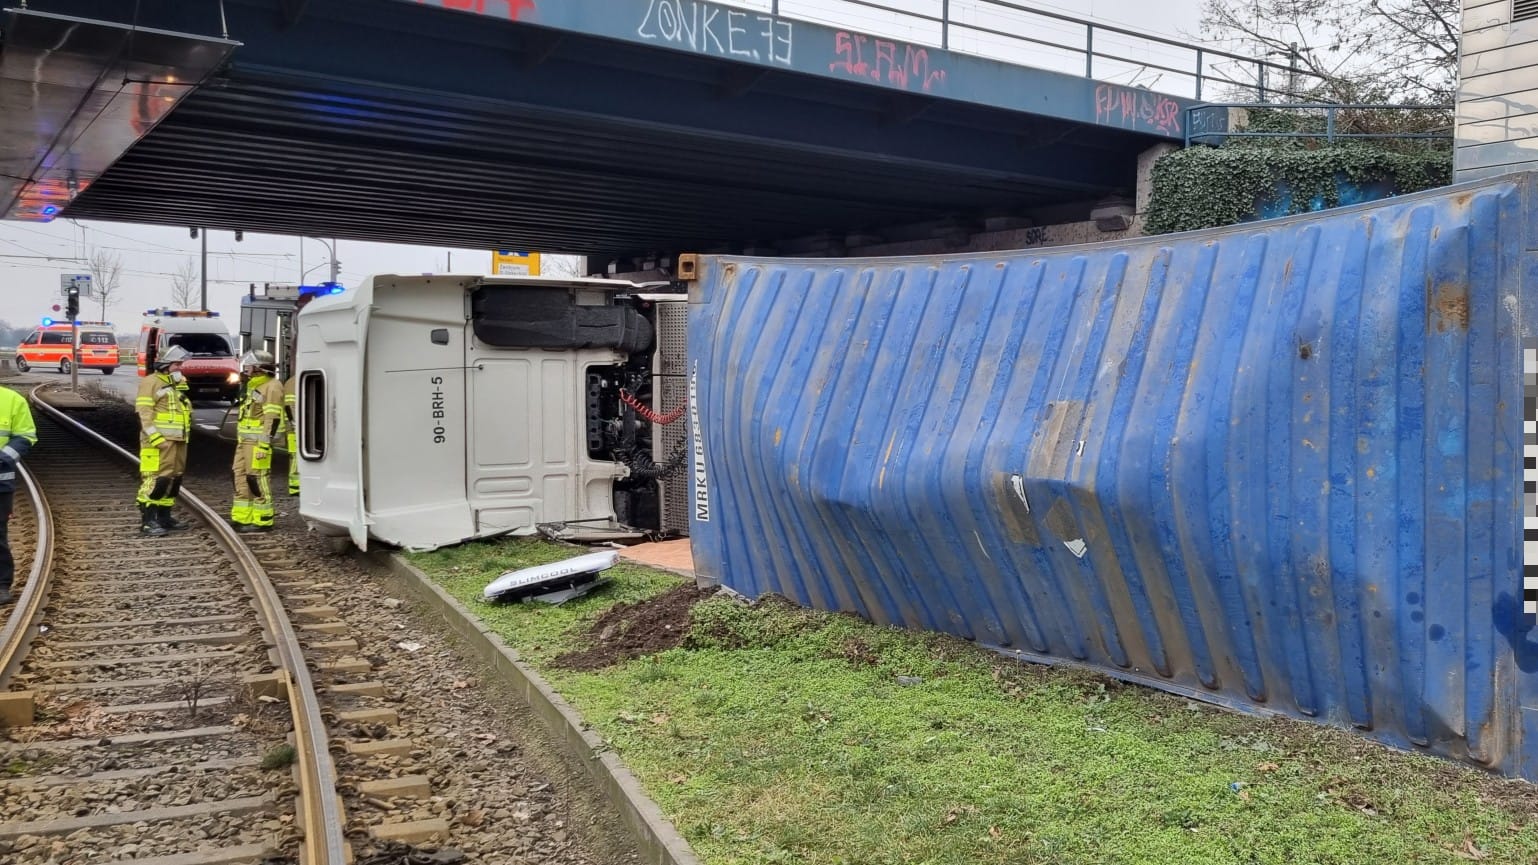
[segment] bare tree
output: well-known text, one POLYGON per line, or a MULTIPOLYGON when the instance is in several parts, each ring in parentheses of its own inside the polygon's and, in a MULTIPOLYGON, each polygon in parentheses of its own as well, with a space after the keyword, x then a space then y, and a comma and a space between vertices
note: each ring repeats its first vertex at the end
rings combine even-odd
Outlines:
POLYGON ((116 301, 121 284, 121 277, 123 268, 121 257, 115 253, 102 249, 93 249, 88 259, 87 267, 92 277, 92 289, 100 306, 100 320, 106 321, 107 308, 116 301))
POLYGON ((586 258, 582 256, 568 255, 542 254, 540 262, 540 272, 542 276, 564 278, 575 278, 584 276, 586 258))
MULTIPOLYGON (((1425 105, 1450 105, 1455 97, 1461 17, 1460 0, 1204 0, 1202 30, 1209 38, 1236 43, 1244 52, 1267 57, 1298 69, 1290 88, 1298 98, 1342 103, 1401 102, 1425 105)), ((1274 78, 1266 85, 1271 90, 1289 90, 1289 85, 1274 78)))
POLYGON ((194 309, 200 301, 199 274, 192 258, 188 256, 171 276, 171 303, 175 309, 194 309))

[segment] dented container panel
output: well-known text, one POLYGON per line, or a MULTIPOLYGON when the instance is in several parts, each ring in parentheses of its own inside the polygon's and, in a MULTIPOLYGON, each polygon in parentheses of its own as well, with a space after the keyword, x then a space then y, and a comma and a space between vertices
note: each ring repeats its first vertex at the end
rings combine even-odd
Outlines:
POLYGON ((1080 663, 1140 682, 1242 708, 1308 717, 1538 781, 1538 644, 1523 608, 1523 345, 1535 321, 1533 179, 1522 174, 1368 205, 1224 229, 1093 246, 942 257, 835 260, 701 258, 689 308, 694 480, 692 539, 697 571, 751 597, 774 591, 819 608, 854 611, 877 622, 944 631, 1041 661, 1080 663))

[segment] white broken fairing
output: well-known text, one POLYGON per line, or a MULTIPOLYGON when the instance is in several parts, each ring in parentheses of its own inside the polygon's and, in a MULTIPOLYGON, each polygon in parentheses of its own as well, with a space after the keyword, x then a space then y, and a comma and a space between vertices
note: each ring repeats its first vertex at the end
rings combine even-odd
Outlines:
POLYGON ((611 551, 603 551, 583 555, 563 561, 504 573, 487 585, 483 591, 483 598, 488 601, 510 601, 550 598, 551 603, 559 603, 587 592, 596 584, 598 573, 613 566, 618 561, 618 553, 611 551))

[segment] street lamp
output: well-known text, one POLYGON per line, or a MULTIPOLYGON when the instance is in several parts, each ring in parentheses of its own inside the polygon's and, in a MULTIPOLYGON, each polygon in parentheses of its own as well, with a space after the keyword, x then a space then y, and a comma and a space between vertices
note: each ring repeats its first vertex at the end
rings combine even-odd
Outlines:
POLYGON ((330 255, 330 282, 337 282, 339 273, 339 262, 336 256, 336 243, 334 239, 329 243, 324 239, 316 237, 308 238, 301 236, 300 251, 300 259, 301 275, 299 282, 303 285, 305 276, 316 267, 307 269, 303 268, 303 243, 305 239, 312 239, 322 243, 326 246, 330 255))

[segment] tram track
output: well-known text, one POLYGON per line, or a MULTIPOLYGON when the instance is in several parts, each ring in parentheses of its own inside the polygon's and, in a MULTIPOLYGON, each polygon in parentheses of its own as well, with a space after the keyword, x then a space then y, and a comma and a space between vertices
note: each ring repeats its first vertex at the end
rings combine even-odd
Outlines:
POLYGON ((13 613, 0 635, 0 678, 6 717, 15 725, 0 751, 0 840, 17 863, 125 858, 169 865, 250 862, 279 857, 303 863, 345 863, 349 855, 327 731, 301 639, 260 560, 206 504, 184 493, 186 529, 163 538, 141 539, 134 532, 132 455, 35 399, 40 436, 54 446, 37 448, 28 460, 27 484, 36 548, 13 613))
MULTIPOLYGON (((275 531, 232 538, 266 571, 304 649, 329 739, 344 838, 359 865, 469 861, 494 865, 634 865, 639 859, 634 842, 581 767, 559 758, 553 740, 514 692, 453 653, 439 623, 417 619, 408 604, 382 593, 368 560, 337 554, 323 538, 306 532, 290 498, 280 496, 275 531)), ((135 555, 162 556, 167 567, 189 567, 185 552, 165 546, 187 532, 152 539, 139 537, 132 503, 135 481, 124 461, 114 487, 94 490, 90 500, 123 503, 116 514, 93 507, 68 519, 118 554, 124 569, 135 555)), ((197 427, 182 495, 192 490, 222 514, 230 508, 229 445, 205 427, 197 427)), ((132 407, 89 388, 80 396, 60 395, 69 415, 121 446, 133 446, 138 429, 132 407)), ((245 822, 281 821, 282 849, 263 864, 322 861, 299 851, 298 808, 256 813, 245 822)), ((232 718, 254 707, 261 725, 281 715, 284 732, 292 726, 288 706, 245 696, 227 709, 213 708, 232 718)), ((214 603, 202 611, 210 646, 249 625, 214 603)), ((12 538, 22 570, 31 556, 20 541, 32 519, 20 493, 12 538)), ((67 865, 109 857, 34 854, 17 865, 67 865)), ((49 431, 27 461, 41 471, 45 452, 67 435, 49 431)), ((198 598, 196 582, 168 585, 166 600, 198 598)), ((0 824, 8 817, 5 758, 0 754, 0 824)), ((99 762, 54 769, 61 774, 115 771, 99 762)), ((253 597, 245 592, 235 605, 248 617, 253 597)), ((202 554, 211 560, 217 545, 210 534, 202 554)), ((57 604, 51 604, 38 626, 54 621, 57 604)), ((41 808, 54 815, 68 813, 50 801, 41 808)), ((0 837, 0 860, 9 864, 7 842, 0 837)), ((0 728, 0 747, 17 731, 0 728)), ((143 865, 144 850, 124 859, 143 865)), ((198 741, 211 745, 227 739, 211 735, 198 741)), ((119 631, 115 639, 133 639, 132 631, 119 631)), ((23 594, 31 581, 18 579, 23 594)))

